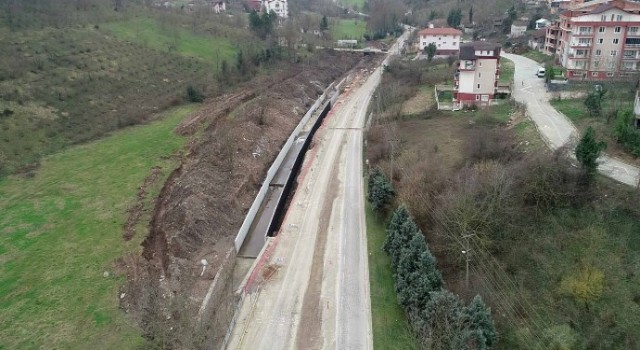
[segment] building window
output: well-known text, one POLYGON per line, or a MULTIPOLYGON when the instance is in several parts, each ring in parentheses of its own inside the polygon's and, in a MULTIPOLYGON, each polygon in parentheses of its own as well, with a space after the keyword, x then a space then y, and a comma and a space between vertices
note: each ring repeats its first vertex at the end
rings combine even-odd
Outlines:
POLYGON ((616 39, 613 39, 612 43, 614 44, 618 44, 619 43, 619 39, 618 38, 614 38, 616 39))
POLYGON ((601 56, 602 51, 599 49, 598 48, 595 52, 595 56, 601 56))
POLYGON ((604 27, 599 27, 599 33, 605 33, 606 28, 604 27))
POLYGON ((610 55, 612 56, 616 56, 617 54, 617 50, 611 50, 610 55))
POLYGON ((617 15, 616 17, 616 21, 622 21, 623 16, 621 15, 617 15))
POLYGON ((608 62, 608 67, 606 67, 610 70, 613 70, 614 68, 615 63, 613 62, 608 62))
POLYGON ((614 75, 614 73, 612 72, 608 72, 607 75, 607 77, 613 77, 614 75))
POLYGON ((599 38, 601 39, 598 39, 598 44, 603 44, 603 38, 599 38))
POLYGON ((479 90, 481 85, 479 83, 478 85, 477 83, 477 87, 479 90))
POLYGON ((619 27, 615 27, 614 30, 615 33, 620 33, 621 31, 621 27, 617 26, 619 27))
POLYGON ((604 22, 606 21, 606 15, 601 15, 601 21, 604 22))
POLYGON ((475 98, 476 101, 480 101, 480 95, 476 95, 475 98))
POLYGON ((489 95, 482 95, 481 98, 483 102, 488 102, 489 100, 489 95))
POLYGON ((478 76, 478 78, 481 78, 481 74, 479 71, 478 76))
POLYGON ((482 61, 479 61, 478 64, 479 67, 482 67, 482 61))
POLYGON ((636 54, 636 51, 630 50, 624 50, 623 54, 624 56, 624 58, 634 58, 636 54))
POLYGON ((632 33, 636 34, 638 32, 638 28, 640 27, 630 27, 629 30, 630 33, 632 33))
POLYGON ((593 77, 597 77, 598 76, 598 72, 592 72, 591 75, 593 77))

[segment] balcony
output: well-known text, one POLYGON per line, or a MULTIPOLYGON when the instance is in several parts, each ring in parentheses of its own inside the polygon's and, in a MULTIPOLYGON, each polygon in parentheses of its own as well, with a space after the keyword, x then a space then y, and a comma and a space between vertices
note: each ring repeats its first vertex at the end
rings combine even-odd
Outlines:
POLYGON ((627 30, 627 37, 640 37, 640 30, 633 31, 629 30, 627 30))
POLYGON ((572 47, 582 47, 587 48, 592 46, 594 44, 591 41, 586 43, 575 42, 571 42, 570 45, 572 47))
POLYGON ((640 60, 640 55, 633 55, 635 56, 628 55, 630 56, 625 55, 624 57, 623 55, 623 60, 640 60))
POLYGON ((575 31, 577 32, 573 32, 573 36, 593 36, 595 32, 593 31, 575 31))
POLYGON ((585 54, 580 55, 576 54, 570 53, 569 56, 570 59, 588 59, 592 56, 585 54))

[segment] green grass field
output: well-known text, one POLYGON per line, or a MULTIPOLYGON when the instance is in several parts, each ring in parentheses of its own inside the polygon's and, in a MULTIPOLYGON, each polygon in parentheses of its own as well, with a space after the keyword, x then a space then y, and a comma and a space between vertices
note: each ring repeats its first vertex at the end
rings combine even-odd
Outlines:
POLYGON ((357 40, 361 42, 366 31, 366 22, 361 20, 355 19, 342 19, 334 18, 331 22, 331 28, 330 28, 332 37, 334 40, 349 39, 353 39, 357 40))
POLYGON ((380 249, 386 237, 385 225, 373 212, 368 202, 366 208, 366 217, 369 258, 369 270, 372 316, 374 349, 417 349, 416 340, 411 331, 404 312, 398 303, 394 287, 394 281, 390 258, 380 249))
POLYGON ((513 62, 510 60, 503 57, 500 60, 500 71, 499 82, 504 83, 509 83, 513 81, 514 74, 515 70, 515 66, 513 62))
MULTIPOLYGON (((146 207, 150 207, 151 199, 155 197, 166 177, 176 164, 169 156, 180 150, 186 140, 171 131, 195 106, 185 106, 167 112, 165 118, 149 124, 128 128, 98 141, 70 148, 65 151, 45 158, 33 179, 13 176, 0 180, 0 300, 0 343, 0 349, 130 349, 143 342, 138 329, 118 307, 118 289, 125 277, 114 275, 114 260, 128 253, 139 254, 141 242, 147 232, 140 232, 129 241, 124 241, 122 235, 127 210, 135 200, 138 188, 156 165, 161 168, 161 174, 148 191, 146 207)), ((142 231, 146 226, 140 225, 142 231)))
POLYGON ((217 63, 223 60, 230 62, 235 56, 237 50, 230 40, 221 37, 217 37, 193 34, 191 30, 163 26, 157 20, 146 17, 142 17, 124 21, 112 22, 102 26, 107 29, 120 39, 128 40, 151 47, 155 49, 166 51, 176 51, 181 54, 186 56, 199 58, 217 66, 217 63))
POLYGON ((367 0, 340 0, 339 3, 340 3, 345 7, 357 9, 361 12, 363 8, 366 1, 367 0))
POLYGON ((523 56, 531 59, 537 62, 542 64, 544 67, 544 64, 549 63, 553 61, 553 56, 547 55, 537 50, 531 50, 521 55, 523 56))

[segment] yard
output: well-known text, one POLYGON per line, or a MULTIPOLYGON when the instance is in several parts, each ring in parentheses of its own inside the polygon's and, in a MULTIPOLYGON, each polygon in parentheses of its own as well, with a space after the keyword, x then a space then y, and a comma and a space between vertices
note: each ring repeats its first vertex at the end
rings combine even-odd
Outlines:
POLYGON ((128 128, 95 142, 73 147, 44 159, 41 166, 32 177, 12 176, 0 180, 0 262, 0 319, 7 321, 0 323, 0 349, 128 349, 137 347, 144 342, 139 330, 118 307, 118 289, 126 277, 119 274, 114 260, 130 253, 139 255, 141 241, 145 238, 150 208, 166 177, 176 164, 172 154, 179 151, 186 140, 173 134, 173 127, 195 108, 187 105, 167 112, 162 119, 149 124, 128 128), (135 236, 126 242, 123 238, 123 226, 135 201, 142 201, 143 211, 135 236))
POLYGON ((366 22, 362 20, 358 19, 348 19, 332 18, 330 23, 330 27, 331 33, 333 40, 352 39, 358 40, 360 44, 363 40, 363 36, 366 31, 366 22))
POLYGON ((606 153, 623 159, 627 162, 640 166, 640 160, 634 157, 619 144, 616 139, 614 133, 614 129, 616 125, 616 119, 614 115, 616 110, 631 110, 633 107, 633 97, 627 88, 621 87, 611 87, 609 91, 603 100, 602 116, 591 116, 588 111, 584 102, 586 98, 558 99, 553 99, 550 101, 551 105, 570 119, 574 124, 581 134, 590 126, 595 129, 598 138, 604 140, 607 144, 606 153))
POLYGON ((513 81, 514 74, 515 70, 515 66, 513 62, 510 60, 503 57, 501 57, 500 60, 500 69, 499 82, 502 83, 512 83, 513 81))

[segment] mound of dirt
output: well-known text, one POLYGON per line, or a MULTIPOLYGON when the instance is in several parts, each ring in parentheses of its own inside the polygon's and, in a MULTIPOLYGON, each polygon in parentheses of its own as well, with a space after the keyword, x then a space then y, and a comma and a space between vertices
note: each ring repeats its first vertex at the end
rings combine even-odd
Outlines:
MULTIPOLYGON (((327 86, 353 68, 372 65, 377 58, 342 52, 318 52, 314 57, 300 64, 288 64, 285 69, 270 72, 269 76, 257 77, 234 92, 206 102, 206 106, 175 129, 177 133, 188 135, 200 135, 190 145, 180 165, 167 180, 157 200, 148 236, 143 243, 142 257, 126 257, 122 263, 127 272, 128 281, 121 292, 121 307, 140 323, 150 340, 165 348, 199 348, 212 343, 218 345, 221 332, 217 329, 202 329, 193 322, 199 306, 211 283, 233 247, 233 240, 259 188, 268 168, 291 132, 308 109, 327 86), (203 270, 202 259, 208 262, 203 270)), ((220 307, 232 304, 232 300, 220 300, 220 307)))

